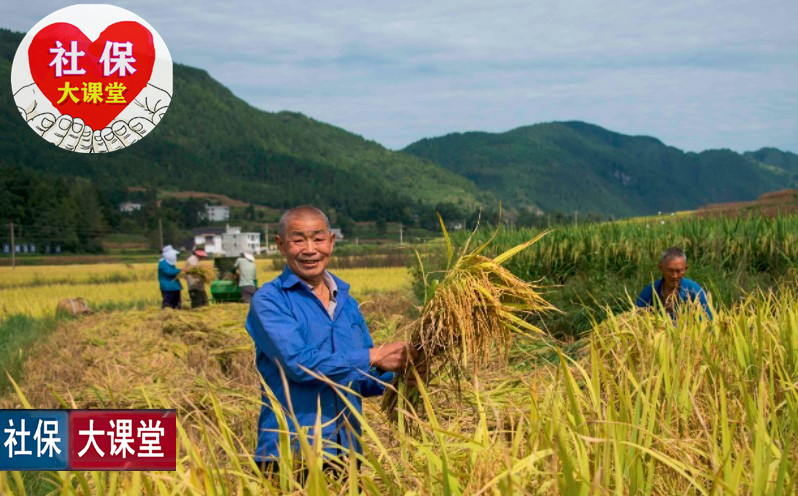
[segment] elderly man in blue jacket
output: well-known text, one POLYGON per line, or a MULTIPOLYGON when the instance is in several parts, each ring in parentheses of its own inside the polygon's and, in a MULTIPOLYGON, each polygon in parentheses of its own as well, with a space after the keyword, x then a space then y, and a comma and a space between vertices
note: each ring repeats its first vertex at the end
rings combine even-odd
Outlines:
POLYGON ((672 318, 675 316, 676 307, 680 302, 691 301, 698 301, 711 321, 713 316, 708 304, 704 290, 695 282, 684 277, 688 267, 686 255, 679 247, 671 247, 664 252, 658 265, 662 278, 645 287, 640 294, 636 302, 637 307, 646 308, 661 305, 672 318))
MULTIPOLYGON (((290 419, 293 414, 300 428, 309 430, 308 441, 314 443, 314 425, 321 425, 320 437, 325 453, 338 457, 362 450, 356 436, 360 434, 360 424, 336 390, 318 377, 348 388, 351 392, 341 392, 355 409, 362 413, 361 397, 381 395, 385 384, 393 379, 393 372, 403 370, 415 353, 404 342, 391 343, 375 348, 365 321, 356 302, 349 294, 349 285, 326 270, 336 241, 326 215, 315 207, 301 206, 288 211, 281 217, 276 243, 287 262, 280 276, 260 288, 252 300, 245 326, 255 343, 257 368, 288 419, 292 450, 297 451, 296 424, 290 419)), ((280 430, 277 413, 264 395, 258 424, 259 430, 255 458, 268 471, 276 471, 278 466, 280 430)))

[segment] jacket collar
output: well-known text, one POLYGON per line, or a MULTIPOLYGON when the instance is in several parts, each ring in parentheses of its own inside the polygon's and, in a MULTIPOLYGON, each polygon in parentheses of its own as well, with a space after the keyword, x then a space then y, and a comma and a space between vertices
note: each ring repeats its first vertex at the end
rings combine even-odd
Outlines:
MULTIPOLYGON (((286 265, 280 277, 282 288, 287 289, 291 288, 297 285, 301 285, 307 287, 307 284, 291 271, 291 269, 286 265)), ((328 271, 327 272, 334 280, 337 286, 339 297, 343 294, 348 294, 349 287, 351 286, 328 271)))
MULTIPOLYGON (((687 278, 683 278, 679 287, 678 293, 680 298, 684 299, 687 295, 687 291, 685 288, 684 282, 689 280, 687 278)), ((655 283, 654 289, 657 295, 659 295, 664 282, 664 278, 659 278, 655 283)))

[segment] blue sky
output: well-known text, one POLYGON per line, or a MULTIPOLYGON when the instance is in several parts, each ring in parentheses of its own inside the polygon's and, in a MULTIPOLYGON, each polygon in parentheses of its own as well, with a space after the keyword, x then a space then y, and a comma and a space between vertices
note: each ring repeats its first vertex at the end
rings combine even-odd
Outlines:
MULTIPOLYGON (((268 111, 293 110, 338 126, 397 150, 421 138, 474 130, 501 132, 520 126, 556 120, 583 120, 626 134, 654 136, 671 145, 691 152, 720 147, 743 151, 772 146, 798 153, 798 1, 580 1, 317 1, 211 2, 207 0, 175 3, 146 0, 114 3, 146 19, 167 43, 174 61, 202 68, 250 104, 268 111)), ((71 3, 31 0, 4 7, 2 26, 24 32, 48 14, 71 3)))

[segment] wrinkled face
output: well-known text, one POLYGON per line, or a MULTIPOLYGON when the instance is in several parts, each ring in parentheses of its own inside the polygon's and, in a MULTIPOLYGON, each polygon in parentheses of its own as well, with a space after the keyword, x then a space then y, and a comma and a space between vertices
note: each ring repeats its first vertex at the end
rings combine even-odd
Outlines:
POLYGON ((673 258, 664 263, 660 263, 658 267, 662 273, 664 279, 669 287, 678 287, 688 268, 685 258, 673 258))
POLYGON ((315 286, 322 282, 324 272, 329 264, 335 241, 335 236, 329 230, 323 219, 313 212, 301 212, 289 217, 284 240, 279 235, 274 238, 280 251, 286 258, 286 263, 295 274, 306 282, 315 286))

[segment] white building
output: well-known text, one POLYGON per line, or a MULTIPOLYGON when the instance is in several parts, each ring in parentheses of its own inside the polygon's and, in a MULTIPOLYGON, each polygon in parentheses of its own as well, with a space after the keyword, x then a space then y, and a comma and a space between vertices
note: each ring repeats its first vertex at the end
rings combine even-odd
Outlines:
POLYGON ((142 210, 143 204, 139 202, 126 201, 119 205, 119 211, 123 213, 131 213, 135 211, 142 210))
POLYGON ((229 220, 230 214, 230 210, 228 206, 222 205, 205 205, 206 215, 206 219, 209 221, 225 221, 229 220))
POLYGON ((225 232, 225 228, 206 227, 201 228, 197 228, 193 230, 194 240, 194 246, 203 247, 204 251, 209 255, 219 254, 223 254, 222 236, 225 232))
POLYGON ((193 230, 194 238, 194 246, 199 246, 204 247, 204 251, 209 255, 237 256, 243 252, 247 252, 255 254, 260 254, 261 250, 260 237, 260 233, 256 232, 242 232, 240 227, 227 225, 226 228, 210 227, 197 228, 193 230))
POLYGON ((228 231, 222 235, 222 244, 224 253, 228 256, 236 256, 244 252, 256 254, 260 254, 261 250, 260 239, 260 233, 256 232, 240 232, 240 228, 232 228, 228 228, 228 231), (237 232, 229 232, 233 229, 237 229, 237 232))

